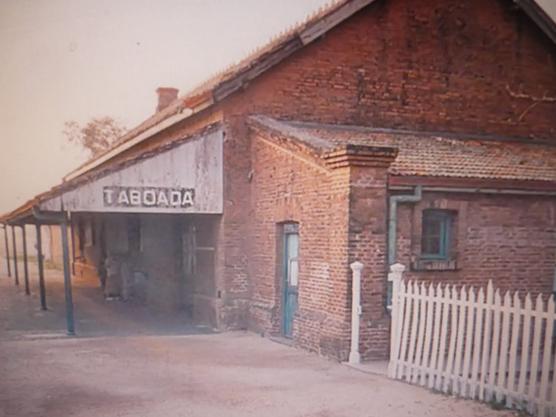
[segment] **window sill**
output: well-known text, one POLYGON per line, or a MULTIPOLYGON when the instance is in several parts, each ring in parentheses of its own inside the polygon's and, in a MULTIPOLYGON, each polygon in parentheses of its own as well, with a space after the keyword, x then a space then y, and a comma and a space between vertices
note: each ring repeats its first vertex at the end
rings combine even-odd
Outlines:
POLYGON ((458 270, 456 259, 447 260, 421 259, 412 262, 411 269, 414 271, 454 271, 458 270))

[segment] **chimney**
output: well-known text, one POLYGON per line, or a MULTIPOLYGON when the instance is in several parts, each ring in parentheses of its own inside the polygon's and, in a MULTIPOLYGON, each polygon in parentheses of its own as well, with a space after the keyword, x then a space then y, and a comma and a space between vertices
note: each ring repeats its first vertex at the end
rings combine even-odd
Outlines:
POLYGON ((172 102, 178 98, 178 94, 179 90, 175 88, 169 87, 160 87, 155 91, 158 95, 158 102, 156 112, 160 111, 167 107, 172 102))

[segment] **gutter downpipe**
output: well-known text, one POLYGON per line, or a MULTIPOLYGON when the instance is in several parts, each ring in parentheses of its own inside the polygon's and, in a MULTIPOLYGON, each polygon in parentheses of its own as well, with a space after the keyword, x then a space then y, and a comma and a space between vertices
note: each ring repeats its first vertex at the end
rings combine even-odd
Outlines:
MULTIPOLYGON (((414 190, 414 194, 406 195, 394 195, 389 197, 389 209, 388 232, 388 246, 387 255, 388 267, 396 263, 397 247, 397 208, 399 203, 416 203, 422 200, 422 185, 417 185, 414 190)), ((391 282, 388 282, 387 287, 387 292, 386 305, 387 309, 391 309, 392 287, 391 282)))

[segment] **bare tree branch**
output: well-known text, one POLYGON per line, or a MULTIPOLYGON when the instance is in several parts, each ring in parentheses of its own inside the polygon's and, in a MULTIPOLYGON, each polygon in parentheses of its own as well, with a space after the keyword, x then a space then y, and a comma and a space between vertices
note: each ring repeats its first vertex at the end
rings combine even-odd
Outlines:
POLYGON ((94 118, 82 126, 78 123, 74 121, 69 121, 65 123, 63 132, 70 143, 76 144, 82 147, 89 152, 91 157, 95 157, 108 149, 120 137, 124 134, 126 129, 111 117, 105 116, 106 117, 94 118))

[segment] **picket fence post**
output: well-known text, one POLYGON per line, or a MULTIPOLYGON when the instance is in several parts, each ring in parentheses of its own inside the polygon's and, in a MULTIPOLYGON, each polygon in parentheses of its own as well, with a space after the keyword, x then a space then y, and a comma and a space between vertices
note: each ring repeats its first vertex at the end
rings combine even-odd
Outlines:
POLYGON ((361 272, 363 268, 363 263, 356 261, 350 265, 352 272, 352 298, 351 343, 349 358, 349 364, 359 364, 361 360, 360 361, 359 343, 361 306, 360 302, 361 292, 361 272))
POLYGON ((464 397, 499 403, 523 409, 539 417, 556 417, 556 381, 554 376, 556 364, 556 351, 555 347, 556 303, 553 296, 546 297, 537 293, 534 300, 529 292, 522 299, 517 291, 512 294, 507 290, 503 296, 490 280, 487 286, 476 291, 473 287, 449 285, 402 280, 403 265, 393 265, 388 277, 393 286, 390 358, 387 376, 416 384, 423 385, 464 397))
POLYGON ((400 308, 400 286, 402 279, 403 272, 405 271, 405 265, 397 263, 390 266, 390 271, 388 274, 388 282, 392 283, 391 327, 390 336, 390 359, 388 371, 388 375, 392 378, 395 377, 398 360, 401 331, 401 323, 403 312, 400 308))

